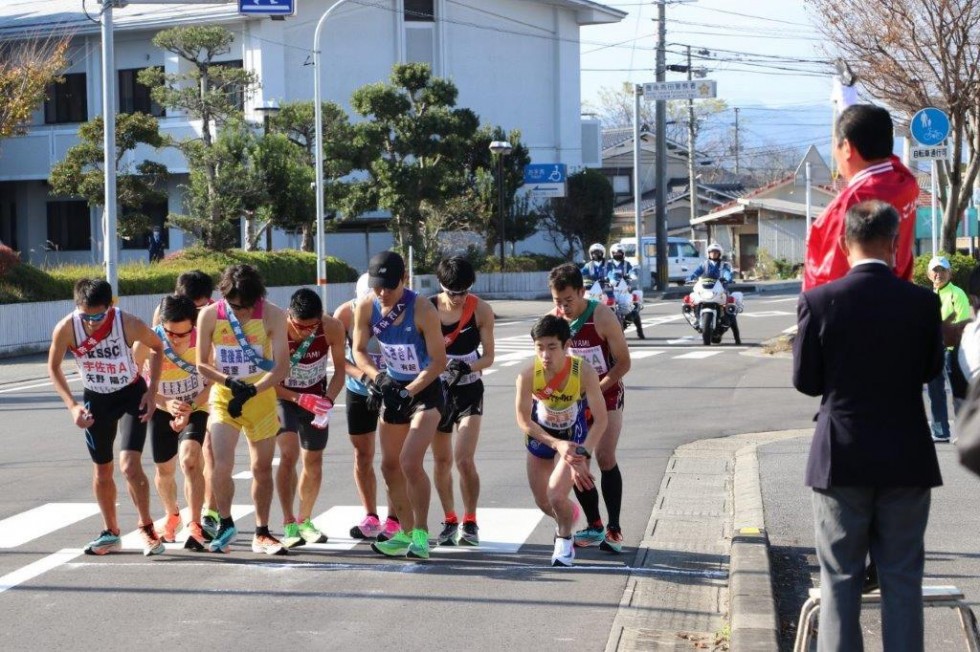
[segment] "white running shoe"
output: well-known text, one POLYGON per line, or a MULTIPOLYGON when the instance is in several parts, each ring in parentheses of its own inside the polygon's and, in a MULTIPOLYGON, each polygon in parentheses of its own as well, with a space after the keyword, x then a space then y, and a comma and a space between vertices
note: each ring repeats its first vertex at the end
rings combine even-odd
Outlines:
POLYGON ((565 538, 556 536, 554 550, 552 557, 552 567, 569 567, 573 565, 575 555, 573 542, 571 537, 565 538))

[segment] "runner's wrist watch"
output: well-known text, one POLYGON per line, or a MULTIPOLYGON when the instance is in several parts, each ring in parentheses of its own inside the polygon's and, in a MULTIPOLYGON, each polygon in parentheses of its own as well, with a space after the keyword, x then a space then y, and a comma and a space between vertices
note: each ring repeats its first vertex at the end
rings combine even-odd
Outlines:
POLYGON ((578 445, 575 450, 575 454, 585 457, 590 460, 592 459, 592 455, 587 448, 581 445, 578 445))

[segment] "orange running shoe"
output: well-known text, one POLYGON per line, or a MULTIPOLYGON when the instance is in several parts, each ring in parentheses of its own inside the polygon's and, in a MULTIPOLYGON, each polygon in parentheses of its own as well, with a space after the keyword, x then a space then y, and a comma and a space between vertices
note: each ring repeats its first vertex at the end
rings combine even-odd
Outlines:
POLYGON ((172 514, 167 516, 166 520, 162 528, 161 540, 166 543, 174 543, 176 539, 176 532, 180 529, 182 522, 179 514, 172 514))

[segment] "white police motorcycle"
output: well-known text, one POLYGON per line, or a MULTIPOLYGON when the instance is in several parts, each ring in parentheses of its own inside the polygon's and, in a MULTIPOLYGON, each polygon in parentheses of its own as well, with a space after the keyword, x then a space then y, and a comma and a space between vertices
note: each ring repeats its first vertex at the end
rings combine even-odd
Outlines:
POLYGON ((643 296, 642 289, 638 288, 635 283, 637 279, 635 272, 630 273, 626 278, 619 270, 610 270, 606 277, 595 283, 587 277, 585 281, 588 297, 604 303, 613 310, 624 331, 630 324, 634 325, 639 339, 645 339, 640 313, 643 308, 643 296))
POLYGON ((731 329, 736 346, 741 344, 737 315, 743 311, 743 296, 741 292, 729 292, 721 280, 703 276, 695 282, 691 292, 683 300, 682 313, 691 326, 702 335, 702 341, 705 346, 720 343, 725 332, 731 329))

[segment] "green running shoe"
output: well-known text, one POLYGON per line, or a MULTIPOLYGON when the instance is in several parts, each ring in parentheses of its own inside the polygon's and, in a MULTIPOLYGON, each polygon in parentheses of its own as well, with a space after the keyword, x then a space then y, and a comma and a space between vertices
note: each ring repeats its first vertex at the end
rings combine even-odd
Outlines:
POLYGON ((328 541, 328 537, 315 527, 309 518, 298 525, 300 535, 306 543, 325 543, 328 541))
POLYGON ((422 529, 414 529, 412 532, 411 543, 408 549, 407 557, 424 560, 428 560, 430 556, 430 549, 427 531, 422 529))
POLYGON ((405 556, 413 542, 403 531, 399 531, 388 540, 381 542, 376 542, 372 544, 372 550, 379 553, 390 557, 405 556))
POLYGON ((202 532, 207 540, 209 542, 216 537, 220 528, 220 517, 217 511, 204 509, 202 512, 201 524, 202 532))
POLYGON ((287 549, 291 549, 295 547, 304 545, 306 543, 305 539, 301 536, 299 523, 292 522, 284 524, 284 532, 281 541, 282 545, 287 549))

